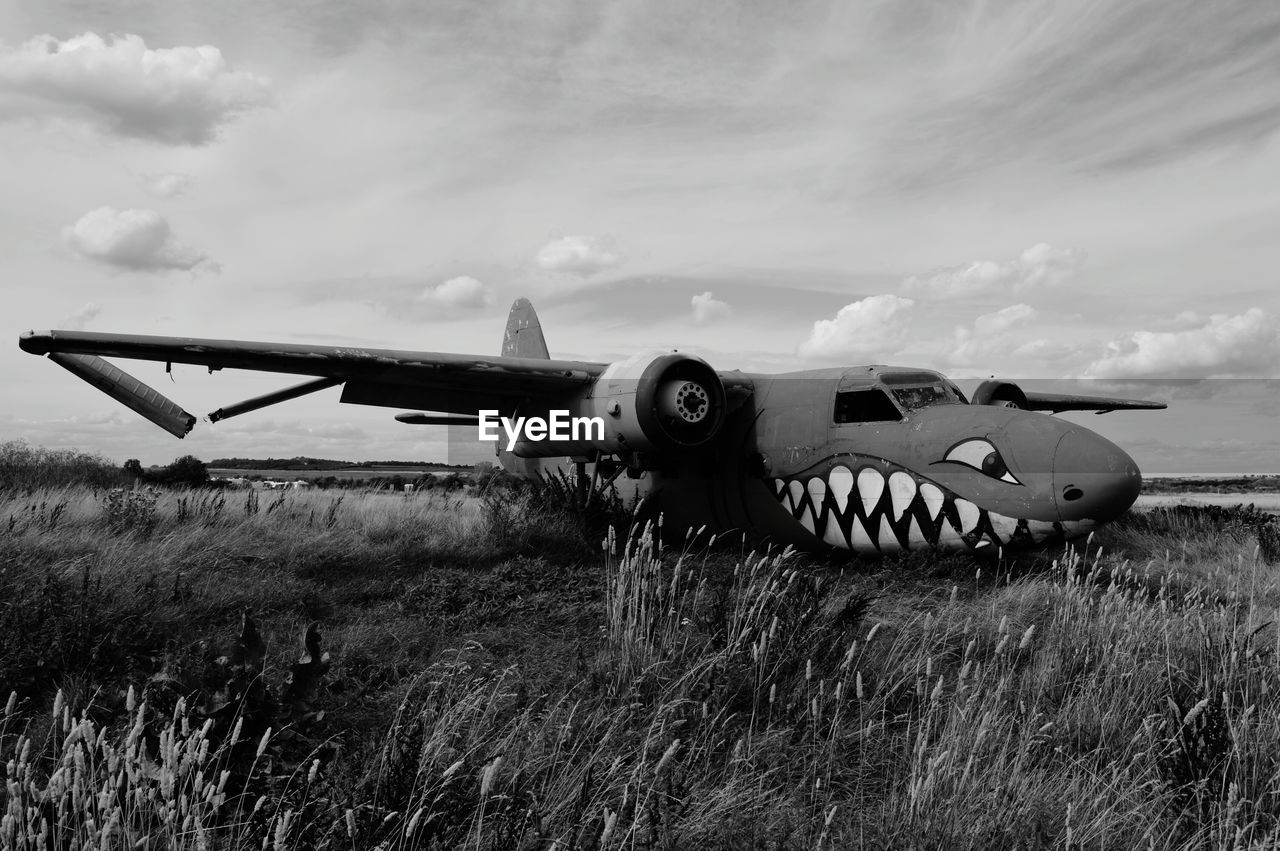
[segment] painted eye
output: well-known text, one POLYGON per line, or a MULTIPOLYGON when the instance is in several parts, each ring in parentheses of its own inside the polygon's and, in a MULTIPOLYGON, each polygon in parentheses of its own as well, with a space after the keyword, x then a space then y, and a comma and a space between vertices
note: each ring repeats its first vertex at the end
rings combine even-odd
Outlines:
POLYGON ((947 451, 943 461, 960 463, 978 470, 990 477, 1012 484, 1022 485, 1012 474, 997 450, 990 442, 982 439, 969 439, 957 444, 947 451))

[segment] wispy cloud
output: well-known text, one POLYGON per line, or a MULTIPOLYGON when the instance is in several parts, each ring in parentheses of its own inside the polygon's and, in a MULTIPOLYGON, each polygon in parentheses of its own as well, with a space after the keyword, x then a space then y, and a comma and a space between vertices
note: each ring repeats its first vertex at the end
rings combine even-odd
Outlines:
POLYGON ((147 176, 144 180, 144 184, 149 192, 158 197, 168 199, 183 195, 191 185, 192 181, 189 175, 177 173, 164 173, 147 176))
POLYGON ((903 282, 903 290, 913 295, 943 299, 960 298, 995 292, 1002 292, 1022 294, 1034 289, 1059 283, 1069 277, 1082 261, 1082 252, 1070 249, 1057 249, 1043 242, 1024 250, 1018 257, 1003 261, 980 260, 957 266, 940 269, 922 276, 911 276, 903 282))
POLYGON ((87 303, 78 310, 61 320, 59 324, 60 328, 66 330, 83 330, 86 326, 100 315, 102 311, 102 305, 97 303, 87 303))
POLYGON ((621 257, 610 239, 578 235, 566 237, 551 241, 542 248, 535 257, 536 266, 546 271, 561 272, 586 277, 618 265, 621 257))
POLYGON ((976 366, 988 370, 1013 366, 1015 360, 1021 360, 1022 374, 1026 376, 1026 356, 1034 352, 1037 341, 1017 340, 1011 332, 1027 325, 1037 317, 1038 311, 1025 304, 1015 304, 994 312, 978 316, 970 327, 961 326, 956 329, 952 338, 938 356, 939 363, 946 366, 976 366))

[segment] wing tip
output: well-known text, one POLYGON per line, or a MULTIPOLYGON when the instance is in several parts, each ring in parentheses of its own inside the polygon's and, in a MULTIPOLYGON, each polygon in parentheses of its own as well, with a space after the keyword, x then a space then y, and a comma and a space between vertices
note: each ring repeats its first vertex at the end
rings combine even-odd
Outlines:
POLYGON ((37 331, 31 330, 19 335, 19 346, 22 350, 32 354, 43 355, 48 354, 52 349, 54 331, 37 331))

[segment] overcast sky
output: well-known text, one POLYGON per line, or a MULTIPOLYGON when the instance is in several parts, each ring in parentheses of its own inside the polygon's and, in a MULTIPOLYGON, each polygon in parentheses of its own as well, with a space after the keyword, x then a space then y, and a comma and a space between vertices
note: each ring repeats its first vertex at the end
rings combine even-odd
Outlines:
MULTIPOLYGON (((19 331, 57 328, 496 353, 510 300, 524 294, 538 306, 553 356, 606 360, 651 346, 696 351, 721 369, 777 370, 874 361, 931 366, 959 376, 1137 378, 1280 377, 1280 3, 1212 0, 911 0, 802 2, 537 0, 410 3, 361 0, 72 3, 12 0, 0 6, 0 331, 0 436, 164 463, 179 454, 442 458, 443 430, 395 424, 392 410, 336 405, 337 390, 195 431, 180 443, 55 366, 16 349, 19 331)), ((1123 442, 1148 471, 1279 469, 1276 385, 1250 382, 1173 392, 1170 412, 1083 418, 1123 442)), ((295 380, 176 367, 172 384, 157 364, 124 366, 197 414, 295 380)))

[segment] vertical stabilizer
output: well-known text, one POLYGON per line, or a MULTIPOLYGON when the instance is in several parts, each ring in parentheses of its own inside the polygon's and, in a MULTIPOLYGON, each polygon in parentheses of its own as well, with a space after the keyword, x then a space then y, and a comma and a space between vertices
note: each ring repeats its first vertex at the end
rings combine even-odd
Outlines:
POLYGON ((530 301, 525 298, 518 298, 512 305, 504 335, 501 355, 515 357, 549 359, 549 353, 538 317, 530 301))

